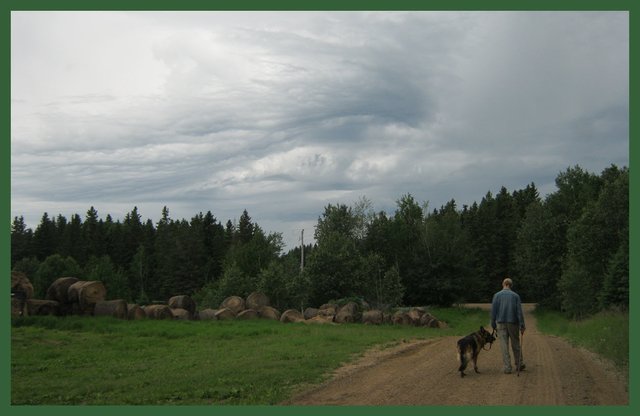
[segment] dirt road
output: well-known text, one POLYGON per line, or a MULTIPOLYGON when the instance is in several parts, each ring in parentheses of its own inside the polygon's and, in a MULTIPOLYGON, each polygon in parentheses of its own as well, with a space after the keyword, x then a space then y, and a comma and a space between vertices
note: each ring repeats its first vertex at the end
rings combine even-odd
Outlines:
MULTIPOLYGON (((518 377, 515 373, 507 375, 502 373, 502 362, 499 343, 494 343, 492 350, 481 352, 478 360, 479 374, 474 373, 471 364, 467 370, 465 378, 460 378, 455 348, 458 337, 448 337, 432 340, 409 342, 390 349, 369 352, 355 363, 339 369, 330 380, 320 386, 297 395, 285 404, 304 405, 624 405, 628 404, 628 394, 623 376, 615 372, 613 368, 585 350, 575 348, 560 338, 544 335, 537 331, 535 319, 531 313, 533 305, 525 305, 525 321, 527 325, 523 343, 523 356, 527 367, 518 377)), ((481 305, 488 309, 489 305, 481 305)))

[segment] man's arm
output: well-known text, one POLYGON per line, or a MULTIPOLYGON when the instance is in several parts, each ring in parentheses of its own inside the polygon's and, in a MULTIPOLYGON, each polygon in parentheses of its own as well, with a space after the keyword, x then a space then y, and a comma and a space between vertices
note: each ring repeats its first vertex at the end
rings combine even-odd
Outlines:
POLYGON ((525 326, 524 316, 520 297, 518 295, 517 300, 517 310, 518 320, 520 325, 520 329, 521 333, 524 333, 526 327, 525 326))
POLYGON ((491 315, 491 325, 493 329, 497 328, 496 318, 497 314, 497 297, 498 296, 494 295, 492 300, 491 315))

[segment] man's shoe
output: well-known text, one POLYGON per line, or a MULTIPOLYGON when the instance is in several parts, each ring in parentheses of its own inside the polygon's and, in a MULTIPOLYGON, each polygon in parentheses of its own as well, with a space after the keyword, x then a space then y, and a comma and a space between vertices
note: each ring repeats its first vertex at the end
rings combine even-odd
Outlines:
POLYGON ((520 371, 524 370, 526 367, 526 365, 525 364, 521 364, 519 368, 520 371))

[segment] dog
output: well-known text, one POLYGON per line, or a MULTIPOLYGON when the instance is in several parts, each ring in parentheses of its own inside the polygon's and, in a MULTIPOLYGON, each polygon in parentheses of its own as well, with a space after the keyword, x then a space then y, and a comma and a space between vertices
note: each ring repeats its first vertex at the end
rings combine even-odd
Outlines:
POLYGON ((491 344, 497 339, 494 335, 486 330, 481 325, 480 330, 464 337, 457 341, 458 358, 460 365, 458 369, 461 377, 466 376, 464 372, 467 367, 469 360, 473 360, 474 370, 478 374, 477 360, 480 352, 486 344, 491 344))

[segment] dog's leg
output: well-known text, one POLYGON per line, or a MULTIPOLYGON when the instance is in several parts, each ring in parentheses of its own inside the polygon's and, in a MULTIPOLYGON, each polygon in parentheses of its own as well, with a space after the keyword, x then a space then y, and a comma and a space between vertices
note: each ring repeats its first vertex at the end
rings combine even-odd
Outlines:
POLYGON ((465 377, 466 374, 464 372, 465 368, 466 370, 467 364, 465 360, 460 366, 458 370, 460 373, 460 378, 465 377))
POLYGON ((476 373, 480 373, 478 369, 477 363, 478 355, 479 354, 474 354, 473 358, 474 370, 476 373))

